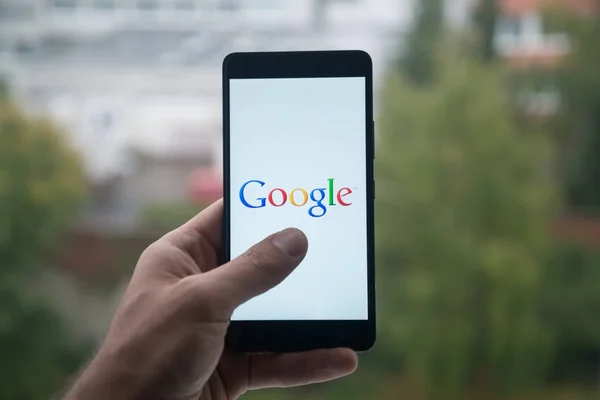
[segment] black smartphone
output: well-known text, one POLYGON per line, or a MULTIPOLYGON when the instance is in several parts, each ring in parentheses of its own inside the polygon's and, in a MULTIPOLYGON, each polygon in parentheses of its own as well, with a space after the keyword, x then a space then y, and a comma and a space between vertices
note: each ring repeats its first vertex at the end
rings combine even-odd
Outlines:
POLYGON ((233 314, 226 338, 226 347, 233 352, 294 352, 315 349, 344 347, 364 352, 373 346, 376 337, 374 262, 374 184, 373 175, 374 141, 372 64, 370 56, 362 51, 311 51, 300 52, 233 53, 227 56, 223 63, 224 189, 224 262, 237 257, 253 245, 273 233, 289 227, 301 229, 308 236, 309 250, 301 265, 280 285, 240 306, 233 314))

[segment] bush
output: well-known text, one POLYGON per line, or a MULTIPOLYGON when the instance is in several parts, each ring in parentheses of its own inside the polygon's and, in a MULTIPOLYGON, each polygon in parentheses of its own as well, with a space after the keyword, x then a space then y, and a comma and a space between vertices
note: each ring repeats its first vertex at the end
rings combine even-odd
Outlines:
POLYGON ((380 313, 386 346, 405 359, 406 374, 414 377, 433 399, 466 399, 467 388, 477 387, 487 395, 507 393, 538 385, 551 362, 554 335, 540 315, 542 275, 550 247, 547 231, 556 206, 554 187, 546 173, 549 147, 542 136, 523 131, 513 122, 511 106, 503 87, 501 74, 470 59, 445 53, 440 56, 438 78, 428 89, 412 90, 395 76, 390 77, 384 98, 385 109, 379 125, 381 134, 377 149, 377 249, 379 282, 382 304, 380 313))
POLYGON ((204 206, 182 202, 183 203, 165 204, 151 204, 143 209, 141 219, 143 227, 152 230, 161 231, 174 229, 186 222, 205 208, 204 206))
POLYGON ((61 133, 50 122, 27 117, 5 97, 0 100, 0 398, 15 400, 47 399, 64 383, 65 379, 79 364, 78 353, 68 341, 61 321, 45 301, 30 290, 30 280, 43 265, 45 257, 75 213, 84 193, 84 182, 80 163, 76 155, 66 144, 61 133))
POLYGON ((557 352, 553 367, 552 379, 561 382, 574 382, 595 384, 600 361, 598 350, 600 343, 600 320, 596 317, 600 306, 600 250, 575 243, 566 242, 555 245, 545 272, 543 283, 543 309, 544 317, 552 327, 557 339, 557 352))

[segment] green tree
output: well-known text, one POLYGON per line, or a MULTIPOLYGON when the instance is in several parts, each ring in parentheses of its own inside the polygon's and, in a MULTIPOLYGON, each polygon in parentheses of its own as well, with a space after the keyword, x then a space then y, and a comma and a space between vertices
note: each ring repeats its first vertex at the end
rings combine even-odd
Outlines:
POLYGON ((76 354, 68 343, 60 320, 46 303, 31 290, 31 280, 42 266, 48 253, 73 214, 83 194, 84 183, 79 160, 75 154, 66 144, 60 131, 48 121, 28 117, 5 97, 0 100, 0 399, 23 400, 47 399, 63 384, 66 376, 77 363, 76 354))
POLYGON ((487 62, 495 60, 495 47, 494 40, 498 16, 498 4, 497 0, 482 0, 479 4, 474 20, 478 36, 478 51, 482 59, 487 62))
POLYGON ((593 383, 596 387, 599 367, 596 355, 600 346, 600 321, 597 317, 597 311, 600 307, 600 260, 600 250, 590 246, 567 242, 558 244, 553 251, 553 255, 546 268, 543 286, 543 311, 558 338, 557 350, 552 373, 553 380, 573 383, 586 384, 593 383))
POLYGON ((397 357, 404 357, 407 375, 412 377, 436 399, 465 399, 467 388, 480 386, 488 394, 508 392, 537 384, 548 365, 554 336, 540 316, 541 280, 549 248, 548 227, 555 210, 554 188, 545 171, 549 147, 540 134, 522 132, 511 117, 512 107, 503 87, 503 78, 498 72, 466 57, 461 58, 447 49, 441 53, 436 80, 429 87, 416 90, 394 75, 387 83, 377 151, 377 248, 379 284, 381 296, 381 325, 387 348, 398 349, 397 357))
POLYGON ((552 125, 557 129, 557 137, 564 149, 563 168, 570 203, 574 206, 600 210, 600 136, 600 66, 600 15, 592 15, 585 17, 571 13, 563 9, 552 9, 547 12, 547 24, 551 30, 567 33, 572 44, 570 53, 558 68, 556 81, 562 96, 561 108, 552 125))
POLYGON ((7 98, 8 96, 8 90, 7 86, 1 76, 0 77, 0 100, 3 100, 7 98))
POLYGON ((407 81, 416 85, 421 85, 426 84, 432 80, 435 69, 434 61, 436 46, 444 27, 444 13, 442 0, 421 0, 416 2, 417 6, 415 24, 407 38, 404 50, 399 61, 399 68, 401 73, 407 81))

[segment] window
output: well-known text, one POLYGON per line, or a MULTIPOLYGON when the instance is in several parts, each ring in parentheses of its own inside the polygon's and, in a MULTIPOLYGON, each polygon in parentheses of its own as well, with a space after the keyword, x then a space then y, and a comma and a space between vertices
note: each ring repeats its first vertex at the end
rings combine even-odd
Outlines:
POLYGON ((8 19, 12 19, 29 18, 34 16, 34 8, 32 5, 24 4, 16 4, 18 3, 11 4, 2 4, 0 1, 0 18, 8 19))
POLYGON ((99 116, 98 124, 99 128, 105 131, 106 131, 111 129, 113 125, 113 115, 107 112, 105 112, 99 116))
POLYGON ((158 8, 158 1, 156 0, 139 0, 138 3, 138 8, 141 10, 154 10, 158 8))
POLYGON ((195 9, 196 5, 194 0, 175 0, 175 8, 179 10, 191 10, 195 9))
POLYGON ((535 90, 522 90, 517 97, 517 102, 521 108, 525 110, 528 113, 534 115, 552 115, 557 112, 561 102, 561 95, 559 91, 551 87, 547 87, 547 88, 535 90))
POLYGON ((519 36, 522 31, 522 27, 521 20, 517 17, 503 17, 498 26, 499 31, 498 33, 502 35, 519 36))
POLYGON ((52 0, 52 5, 57 8, 63 8, 67 9, 72 8, 76 8, 77 6, 77 1, 75 0, 52 0))
POLYGON ((247 0, 248 6, 248 8, 257 9, 262 9, 267 10, 276 9, 281 7, 281 0, 247 0))
POLYGON ((19 42, 15 47, 15 49, 19 55, 28 55, 32 54, 35 50, 33 44, 26 42, 19 42))
POLYGON ((221 0, 217 2, 217 4, 219 9, 227 11, 237 11, 240 7, 240 2, 237 0, 221 0))
POLYGON ((103 139, 111 134, 115 124, 113 114, 107 111, 103 111, 96 114, 91 118, 91 126, 93 134, 99 139, 103 139))
POLYGON ((113 9, 115 6, 115 0, 93 0, 93 7, 97 9, 113 9))

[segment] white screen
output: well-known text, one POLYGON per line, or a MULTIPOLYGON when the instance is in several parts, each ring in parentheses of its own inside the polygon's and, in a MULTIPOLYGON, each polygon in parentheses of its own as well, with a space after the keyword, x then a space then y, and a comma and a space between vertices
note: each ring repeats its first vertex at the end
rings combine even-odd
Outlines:
MULTIPOLYGON (((256 243, 273 233, 289 227, 301 229, 308 236, 309 250, 302 264, 279 286, 239 307, 231 320, 368 320, 367 224, 365 78, 343 78, 259 79, 236 79, 230 81, 230 131, 231 257, 235 258, 256 243), (269 204, 269 192, 276 187, 285 190, 289 200, 279 208, 269 204), (290 203, 290 193, 297 188, 304 189, 308 195, 307 204, 297 207, 290 203), (250 208, 243 204, 240 188, 250 181, 243 191, 246 204, 256 207, 265 199, 265 207, 250 208), (311 193, 317 201, 324 193, 323 209, 311 199, 311 193), (330 206, 330 183, 333 178, 333 200, 336 205, 330 206), (341 189, 341 203, 338 198, 341 189)), ((302 191, 296 191, 293 198, 298 205, 306 199, 302 191)), ((273 194, 274 203, 281 204, 283 197, 280 190, 273 194)))

